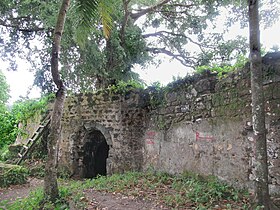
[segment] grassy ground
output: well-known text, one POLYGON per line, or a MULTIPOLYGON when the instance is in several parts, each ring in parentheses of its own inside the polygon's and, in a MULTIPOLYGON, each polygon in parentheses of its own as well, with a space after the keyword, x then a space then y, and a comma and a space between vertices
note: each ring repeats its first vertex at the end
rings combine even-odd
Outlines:
MULTIPOLYGON (((109 193, 116 193, 128 196, 132 196, 144 200, 149 200, 159 206, 164 206, 169 209, 228 209, 240 209, 245 210, 250 208, 248 193, 244 192, 235 189, 225 184, 220 182, 213 177, 203 177, 198 175, 187 173, 178 176, 174 176, 164 173, 157 173, 151 172, 145 173, 130 172, 123 174, 117 174, 106 177, 105 176, 90 180, 77 181, 73 180, 62 180, 60 186, 60 198, 55 204, 47 203, 44 204, 44 209, 69 209, 69 200, 76 206, 77 209, 86 209, 87 203, 87 199, 82 199, 84 196, 83 191, 86 189, 92 189, 109 193)), ((33 192, 26 198, 17 201, 10 205, 7 201, 0 201, 0 208, 7 209, 38 209, 42 208, 43 192, 40 188, 33 192)))

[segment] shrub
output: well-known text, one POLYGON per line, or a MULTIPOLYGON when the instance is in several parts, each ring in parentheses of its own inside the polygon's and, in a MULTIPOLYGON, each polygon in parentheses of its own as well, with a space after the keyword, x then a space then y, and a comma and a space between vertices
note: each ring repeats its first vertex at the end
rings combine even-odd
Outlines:
POLYGON ((22 184, 26 183, 28 174, 28 170, 26 168, 19 166, 13 165, 3 164, 2 169, 0 175, 0 187, 7 187, 11 185, 18 184, 22 184))

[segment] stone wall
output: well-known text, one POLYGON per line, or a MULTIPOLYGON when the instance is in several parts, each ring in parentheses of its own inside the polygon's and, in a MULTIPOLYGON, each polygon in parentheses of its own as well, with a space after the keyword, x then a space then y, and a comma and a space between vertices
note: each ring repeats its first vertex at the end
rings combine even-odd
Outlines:
MULTIPOLYGON (((255 179, 254 171, 255 161, 255 143, 252 137, 250 76, 249 65, 244 70, 224 76, 224 78, 218 79, 215 75, 207 74, 200 76, 195 76, 173 83, 168 90, 163 93, 157 100, 162 102, 156 107, 152 107, 149 113, 149 124, 144 137, 144 169, 151 167, 157 170, 164 171, 170 173, 179 173, 187 170, 206 175, 214 175, 221 179, 238 187, 254 188, 252 181, 255 179)), ((264 70, 264 83, 266 116, 266 120, 269 162, 269 182, 272 193, 280 193, 280 90, 280 62, 270 61, 270 65, 266 66, 264 70)))
MULTIPOLYGON (((243 70, 220 78, 208 72, 203 75, 195 75, 173 83, 166 88, 161 90, 149 88, 145 90, 130 91, 125 94, 114 94, 107 92, 88 93, 68 97, 66 101, 62 127, 62 139, 60 143, 59 158, 60 165, 68 168, 74 175, 83 176, 85 168, 84 158, 86 151, 85 144, 90 141, 88 137, 91 133, 96 131, 101 132, 109 146, 109 154, 106 162, 107 174, 122 172, 129 170, 145 171, 149 168, 170 173, 180 173, 187 170, 206 175, 213 175, 236 186, 253 188, 255 157, 255 144, 252 137, 250 77, 249 68, 247 65, 243 70)), ((266 113, 266 119, 269 161, 269 181, 272 192, 280 192, 280 90, 280 60, 268 56, 264 58, 265 68, 264 82, 266 113)))
POLYGON ((117 94, 113 94, 106 92, 102 92, 83 94, 67 97, 65 105, 65 111, 62 124, 62 137, 59 150, 60 164, 65 166, 75 175, 82 176, 84 168, 83 156, 85 151, 83 147, 87 141, 86 137, 92 130, 100 131, 104 136, 109 147, 109 152, 107 162, 107 174, 122 172, 129 170, 142 170, 143 155, 142 151, 143 145, 141 139, 144 134, 144 130, 146 121, 146 105, 142 102, 146 102, 145 95, 140 91, 130 92, 123 95, 117 94))

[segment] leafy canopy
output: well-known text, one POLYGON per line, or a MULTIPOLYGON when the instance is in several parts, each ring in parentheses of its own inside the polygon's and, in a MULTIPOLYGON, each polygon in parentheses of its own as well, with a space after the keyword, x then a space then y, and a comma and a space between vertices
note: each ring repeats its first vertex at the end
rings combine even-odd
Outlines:
POLYGON ((6 78, 3 72, 0 69, 0 107, 5 105, 10 97, 9 92, 10 91, 9 86, 6 80, 6 78))
MULTIPOLYGON (((246 39, 241 37, 231 40, 226 40, 223 35, 229 28, 225 27, 223 32, 219 29, 221 25, 229 26, 240 20, 244 27, 247 23, 246 1, 212 0, 195 0, 191 1, 181 0, 125 0, 121 1, 105 0, 94 1, 78 0, 73 0, 65 27, 60 59, 62 70, 62 76, 69 90, 73 92, 85 91, 114 84, 122 80, 127 81, 140 78, 137 74, 132 71, 136 64, 146 67, 151 62, 159 63, 162 54, 178 61, 187 68, 194 68, 200 65, 211 65, 215 63, 229 63, 233 59, 247 51, 246 39), (227 17, 224 23, 217 21, 222 10, 226 11, 227 17), (91 11, 99 7, 99 13, 103 15, 97 21, 93 21, 97 14, 91 11), (109 13, 113 13, 113 24, 105 24, 109 13), (110 28, 112 31, 109 37, 107 33, 110 28), (104 32, 108 40, 103 37, 104 32)), ((54 90, 51 79, 50 70, 50 52, 52 40, 52 32, 59 6, 59 1, 51 0, 47 2, 35 0, 21 1, 6 1, 1 1, 0 18, 0 40, 3 44, 0 50, 3 59, 10 60, 12 68, 16 69, 15 57, 21 56, 32 62, 36 75, 35 84, 41 88, 43 92, 49 92, 54 90)), ((272 22, 276 20, 279 5, 276 0, 262 2, 263 21, 272 22)))

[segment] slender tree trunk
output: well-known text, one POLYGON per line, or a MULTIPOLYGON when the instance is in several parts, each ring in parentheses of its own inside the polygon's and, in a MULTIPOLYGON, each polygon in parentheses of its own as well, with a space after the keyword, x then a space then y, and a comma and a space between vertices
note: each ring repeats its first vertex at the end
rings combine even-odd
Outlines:
POLYGON ((256 145, 256 177, 255 181, 256 189, 256 203, 261 206, 264 206, 264 209, 269 209, 269 200, 268 177, 267 150, 265 120, 264 102, 263 87, 262 60, 260 50, 260 40, 259 21, 258 4, 258 0, 248 0, 249 14, 250 43, 250 60, 251 78, 252 100, 252 120, 253 124, 254 138, 256 145))
POLYGON ((59 62, 59 57, 61 38, 63 32, 66 15, 68 9, 70 4, 70 0, 63 0, 59 13, 54 33, 51 60, 51 69, 53 80, 56 85, 58 89, 55 100, 53 110, 51 121, 50 130, 50 134, 48 138, 48 155, 46 164, 45 169, 44 188, 44 192, 47 200, 55 202, 59 195, 57 180, 57 165, 58 143, 60 141, 61 127, 61 120, 63 112, 65 95, 66 90, 65 89, 63 82, 60 77, 58 66, 59 62))

